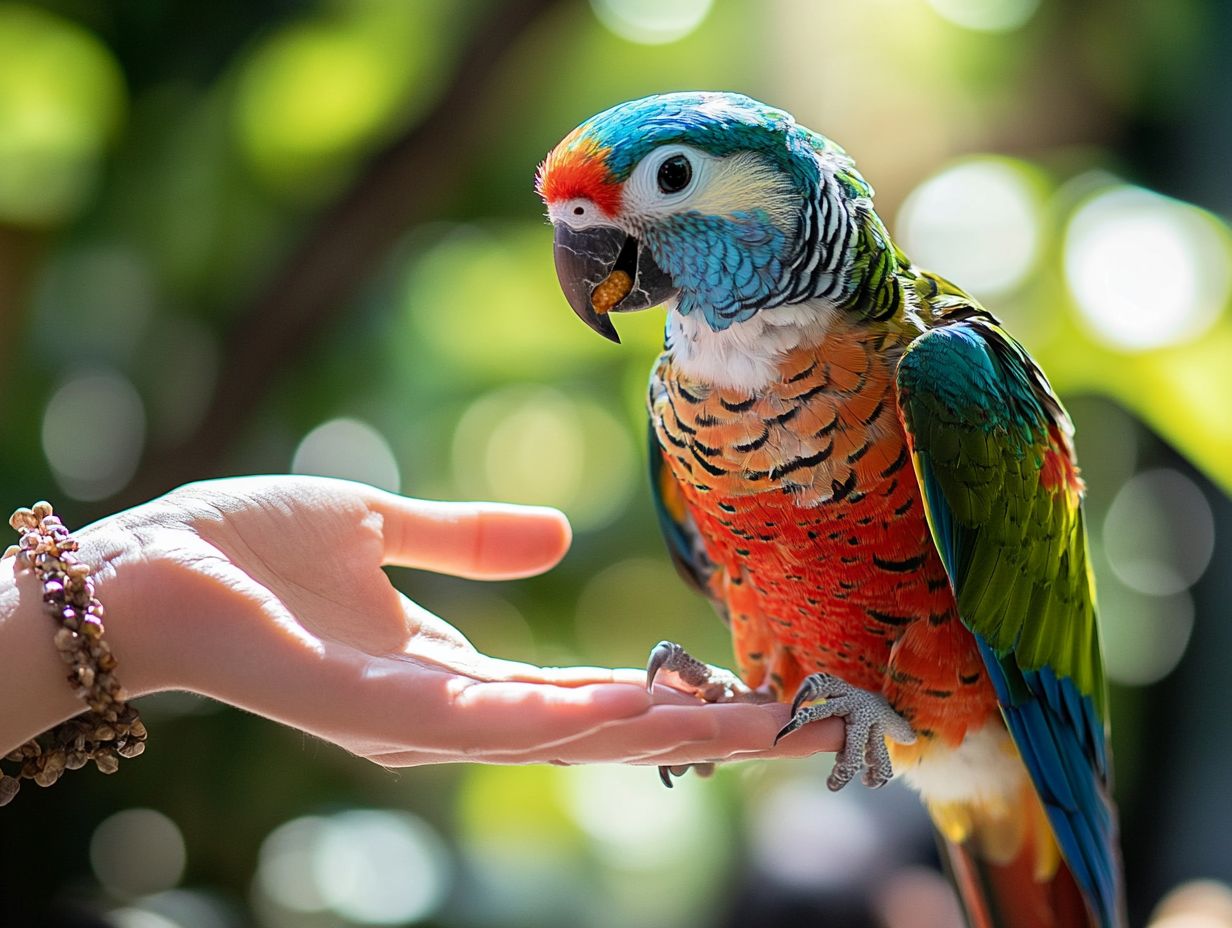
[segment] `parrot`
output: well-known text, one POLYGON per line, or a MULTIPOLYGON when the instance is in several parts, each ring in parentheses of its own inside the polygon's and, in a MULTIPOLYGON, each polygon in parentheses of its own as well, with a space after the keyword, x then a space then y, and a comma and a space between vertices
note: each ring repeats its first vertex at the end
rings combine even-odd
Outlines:
MULTIPOLYGON (((676 92, 621 103, 584 121, 549 152, 535 177, 552 228, 555 272, 569 307, 598 334, 619 343, 612 315, 666 305, 664 347, 652 366, 648 397, 651 484, 659 526, 681 577, 711 601, 731 631, 738 681, 745 693, 792 704, 781 738, 820 718, 839 718, 846 735, 826 784, 840 790, 857 775, 874 789, 898 774, 925 803, 969 924, 982 928, 1117 928, 1126 918, 1116 810, 1111 797, 1110 721, 1072 422, 1042 370, 994 315, 952 282, 911 263, 873 207, 873 190, 842 147, 778 109, 734 92, 676 92)), ((705 699, 733 694, 732 673, 704 664, 666 640, 650 651, 647 685, 668 671, 705 699)))

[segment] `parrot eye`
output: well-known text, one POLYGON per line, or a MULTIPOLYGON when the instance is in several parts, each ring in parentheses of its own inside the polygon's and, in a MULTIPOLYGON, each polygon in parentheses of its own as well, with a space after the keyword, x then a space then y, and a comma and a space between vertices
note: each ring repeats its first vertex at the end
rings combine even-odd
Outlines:
POLYGON ((687 187, 692 178, 692 167, 688 159, 683 155, 678 154, 666 160, 658 169, 657 182, 659 189, 665 194, 677 193, 687 187))

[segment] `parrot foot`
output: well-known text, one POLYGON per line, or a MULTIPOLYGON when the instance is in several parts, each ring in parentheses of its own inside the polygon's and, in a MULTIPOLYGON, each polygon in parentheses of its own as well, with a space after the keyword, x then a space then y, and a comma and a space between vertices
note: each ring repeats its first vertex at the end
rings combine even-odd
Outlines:
MULTIPOLYGON (((757 699, 761 695, 749 690, 735 674, 725 669, 706 664, 694 658, 677 643, 662 641, 652 649, 648 662, 646 686, 649 692, 660 672, 672 674, 677 688, 696 696, 707 703, 757 699)), ((689 765, 659 766, 660 780, 668 789, 673 787, 672 777, 683 777, 691 767, 700 777, 708 777, 714 773, 715 765, 710 762, 689 765)))
POLYGON ((885 739, 889 738, 900 744, 914 743, 916 736, 910 725, 895 711, 881 694, 857 688, 829 674, 815 673, 804 679, 792 703, 792 720, 776 735, 776 741, 811 722, 832 717, 843 718, 846 737, 844 747, 836 756, 835 765, 826 783, 833 792, 842 789, 862 770, 865 786, 878 789, 893 777, 892 765, 885 739), (803 703, 824 699, 820 705, 802 708, 803 703))
POLYGON ((648 660, 646 686, 649 692, 660 672, 673 673, 678 688, 708 702, 724 702, 748 696, 750 692, 734 673, 725 669, 706 664, 694 658, 677 643, 662 641, 652 649, 648 660))

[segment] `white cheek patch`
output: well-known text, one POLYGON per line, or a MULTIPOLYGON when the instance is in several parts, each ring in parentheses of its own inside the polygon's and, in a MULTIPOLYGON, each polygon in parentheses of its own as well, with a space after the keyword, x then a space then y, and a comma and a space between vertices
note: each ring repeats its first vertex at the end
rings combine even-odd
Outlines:
POLYGON ((612 226, 617 224, 599 209, 589 198, 577 197, 551 204, 548 208, 547 217, 552 224, 562 223, 576 230, 600 226, 612 226))

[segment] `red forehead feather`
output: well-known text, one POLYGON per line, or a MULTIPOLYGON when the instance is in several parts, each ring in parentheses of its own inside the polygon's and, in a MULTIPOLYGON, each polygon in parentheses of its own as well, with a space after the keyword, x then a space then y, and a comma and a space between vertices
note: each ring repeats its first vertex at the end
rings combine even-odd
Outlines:
POLYGON ((620 184, 611 176, 604 161, 607 149, 599 147, 592 139, 581 138, 576 130, 551 151, 537 173, 536 190, 548 205, 576 198, 588 198, 608 217, 615 216, 620 211, 622 191, 620 184))

